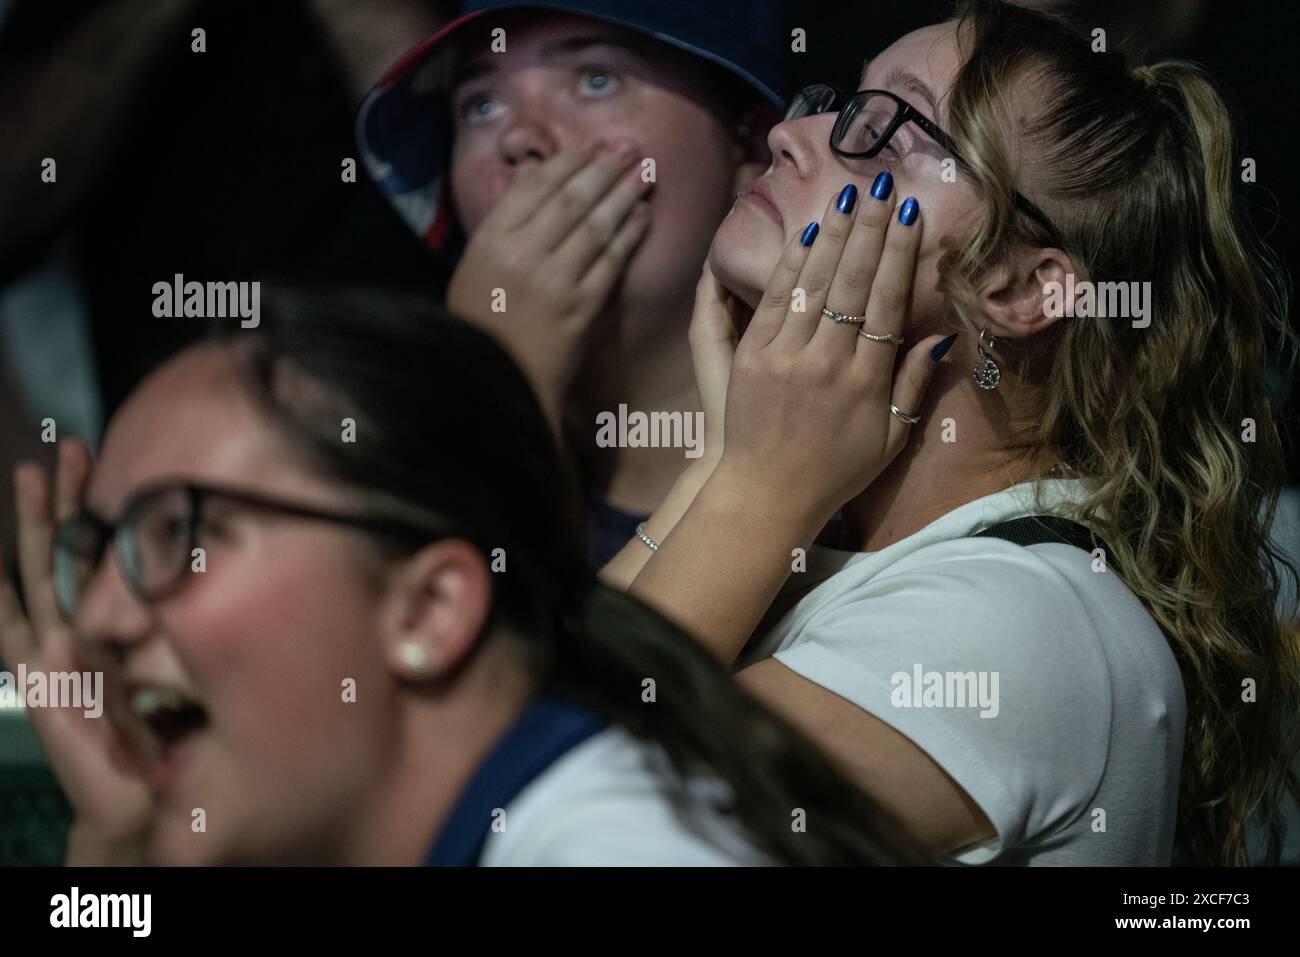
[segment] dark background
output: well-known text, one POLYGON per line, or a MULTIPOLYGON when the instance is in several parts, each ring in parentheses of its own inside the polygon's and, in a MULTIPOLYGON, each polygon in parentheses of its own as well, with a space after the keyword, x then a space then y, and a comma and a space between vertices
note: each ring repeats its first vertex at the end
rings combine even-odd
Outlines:
MULTIPOLYGON (((399 54, 449 18, 453 4, 411 0, 0 0, 0 296, 34 271, 55 263, 81 304, 101 422, 154 364, 204 331, 202 322, 154 320, 152 284, 178 273, 201 280, 227 277, 379 283, 438 297, 449 265, 430 257, 360 170, 355 185, 340 182, 340 161, 356 155, 353 113, 363 93, 399 54), (40 160, 58 158, 58 186, 40 184, 40 160), (207 52, 190 52, 190 29, 206 29, 207 52)), ((1288 264, 1296 263, 1300 193, 1294 113, 1300 94, 1294 60, 1300 15, 1288 0, 1100 0, 1051 4, 1069 8, 1083 23, 1106 28, 1110 44, 1123 46, 1135 62, 1180 55, 1204 63, 1237 106, 1244 136, 1242 155, 1256 158, 1258 181, 1250 190, 1257 221, 1288 264)), ((906 32, 946 16, 947 3, 856 0, 808 4, 806 81, 827 80, 855 89, 861 62, 906 32)), ((0 549, 13 554, 12 469, 21 457, 51 462, 52 446, 40 442, 38 422, 46 415, 18 372, 40 368, 44 391, 74 388, 73 370, 41 365, 42 352, 56 352, 38 314, 29 316, 24 348, 0 350, 0 549)), ((47 772, 36 764, 0 770, 0 863, 58 863, 67 808, 47 772)), ((1299 433, 1294 395, 1286 417, 1289 435, 1299 433)), ((0 760, 11 751, 0 720, 0 760)), ((1290 465, 1293 484, 1300 470, 1293 442, 1290 465)))

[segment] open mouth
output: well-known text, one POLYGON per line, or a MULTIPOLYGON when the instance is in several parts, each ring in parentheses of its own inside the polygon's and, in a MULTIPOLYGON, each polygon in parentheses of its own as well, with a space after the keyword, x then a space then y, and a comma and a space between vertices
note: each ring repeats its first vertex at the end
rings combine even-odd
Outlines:
MULTIPOLYGON (((192 741, 198 733, 207 728, 209 721, 206 710, 193 698, 174 688, 152 685, 138 685, 129 691, 129 704, 131 713, 147 731, 155 746, 154 752, 156 760, 155 772, 174 771, 177 757, 182 747, 192 741)), ((171 774, 166 774, 166 780, 170 782, 171 774)))

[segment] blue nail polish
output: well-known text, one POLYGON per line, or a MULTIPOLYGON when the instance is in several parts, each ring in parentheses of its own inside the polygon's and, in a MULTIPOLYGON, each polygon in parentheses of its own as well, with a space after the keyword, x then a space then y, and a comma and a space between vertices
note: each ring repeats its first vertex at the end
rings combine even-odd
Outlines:
POLYGON ((876 178, 873 183, 871 190, 871 194, 875 199, 883 201, 888 198, 892 190, 893 182, 892 174, 887 171, 882 171, 876 178))
POLYGON ((855 205, 858 193, 857 187, 852 184, 848 184, 843 189, 839 195, 837 203, 837 209, 840 213, 847 214, 851 213, 855 205))
POLYGON ((910 226, 914 224, 919 214, 919 204, 915 197, 908 197, 901 206, 899 213, 899 222, 906 226, 910 226))
POLYGON ((819 232, 819 226, 817 222, 813 221, 806 227, 801 236, 800 241, 803 246, 810 247, 813 243, 819 232))
POLYGON ((945 338, 932 349, 931 357, 934 362, 938 362, 943 357, 953 344, 959 333, 953 333, 945 338))

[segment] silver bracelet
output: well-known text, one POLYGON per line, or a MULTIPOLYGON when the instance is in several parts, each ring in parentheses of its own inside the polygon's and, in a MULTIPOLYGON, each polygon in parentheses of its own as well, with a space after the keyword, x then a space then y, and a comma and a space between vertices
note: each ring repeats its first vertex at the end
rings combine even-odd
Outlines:
POLYGON ((658 543, 653 540, 645 531, 645 523, 641 522, 636 527, 636 534, 640 540, 644 542, 649 547, 651 551, 657 551, 659 547, 658 543))

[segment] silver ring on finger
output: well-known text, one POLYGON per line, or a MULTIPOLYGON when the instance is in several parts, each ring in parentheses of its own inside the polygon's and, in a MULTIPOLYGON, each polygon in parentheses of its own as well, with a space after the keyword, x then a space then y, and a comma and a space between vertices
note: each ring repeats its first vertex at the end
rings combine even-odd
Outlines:
POLYGON ((913 425, 920 421, 920 415, 915 416, 904 413, 894 405, 890 404, 890 412, 895 416, 908 425, 913 425))
POLYGON ((859 329, 858 334, 863 337, 872 341, 883 342, 889 342, 900 346, 904 341, 902 337, 891 334, 873 334, 868 332, 864 329, 859 329))
POLYGON ((834 322, 840 323, 845 322, 860 324, 866 321, 866 315, 856 316, 846 314, 823 307, 821 311, 822 316, 830 319, 834 322))

